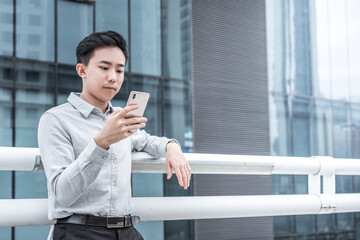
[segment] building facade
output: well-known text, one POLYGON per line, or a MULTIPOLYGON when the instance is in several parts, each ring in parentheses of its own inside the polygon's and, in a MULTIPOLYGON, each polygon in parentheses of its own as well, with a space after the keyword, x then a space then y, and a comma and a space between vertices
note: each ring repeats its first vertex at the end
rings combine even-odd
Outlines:
MULTIPOLYGON (((268 52, 269 100, 271 135, 271 155, 292 156, 331 156, 337 158, 360 158, 359 152, 360 122, 359 114, 360 80, 360 49, 358 45, 360 38, 358 21, 360 9, 360 2, 355 0, 313 0, 295 1, 272 0, 266 1, 267 5, 268 52)), ((294 216, 283 216, 274 218, 274 232, 277 239, 356 239, 360 236, 356 232, 359 216, 356 212, 343 214, 294 216)), ((302 194, 307 193, 307 176, 282 176, 278 175, 273 177, 273 194, 302 194)), ((337 176, 336 181, 337 193, 346 193, 359 192, 360 178, 352 176, 337 176)))
MULTIPOLYGON (((124 106, 129 92, 135 90, 150 92, 151 96, 145 115, 149 119, 146 129, 150 134, 177 138, 186 152, 226 153, 264 155, 299 156, 325 155, 342 158, 360 158, 360 49, 359 0, 353 0, 151 0, 0 0, 0 146, 37 147, 37 125, 41 114, 51 107, 64 103, 71 91, 81 91, 81 80, 75 72, 75 49, 78 42, 93 31, 113 30, 119 32, 129 41, 130 59, 126 67, 125 80, 121 90, 112 102, 116 106, 124 106)), ((262 218, 153 222, 143 222, 137 227, 146 239, 162 240, 193 239, 280 239, 285 240, 356 239, 359 215, 355 213, 346 214, 267 217, 262 218)), ((307 194, 307 176, 223 176, 197 175, 193 177, 191 189, 186 191, 179 188, 174 178, 169 181, 161 174, 132 174, 133 197, 208 195, 277 194, 307 194)), ((23 198, 47 198, 45 173, 20 172, 0 172, 0 199, 23 198)), ((0 239, 8 240, 33 239, 46 239, 50 226, 0 228, 0 239)), ((360 178, 351 176, 339 176, 335 186, 339 193, 360 192, 360 178)))
MULTIPOLYGON (((179 140, 185 152, 192 151, 192 137, 190 91, 191 64, 190 57, 190 2, 186 0, 179 1, 157 0, 107 0, 85 1, 55 0, 0 0, 0 146, 29 147, 37 147, 37 126, 41 114, 48 109, 65 102, 70 92, 80 92, 82 87, 81 79, 77 75, 75 69, 76 60, 75 49, 79 41, 93 31, 113 30, 122 34, 128 41, 130 52, 130 59, 126 67, 125 80, 120 92, 112 102, 113 106, 124 106, 129 92, 133 90, 150 92, 151 96, 145 115, 149 120, 145 131, 155 135, 173 137, 179 140)), ((46 179, 44 173, 18 172, 0 172, 0 199, 23 198, 47 198, 46 179)), ((167 181, 162 174, 132 174, 133 197, 155 196, 190 195, 192 190, 179 190, 174 179, 167 181)), ((184 240, 192 233, 191 224, 187 221, 181 221, 177 224, 160 222, 146 222, 139 224, 138 228, 147 239, 177 239, 180 235, 184 240), (174 227, 180 227, 181 231, 175 231, 174 227)), ((46 239, 50 226, 0 228, 0 239, 46 239)))

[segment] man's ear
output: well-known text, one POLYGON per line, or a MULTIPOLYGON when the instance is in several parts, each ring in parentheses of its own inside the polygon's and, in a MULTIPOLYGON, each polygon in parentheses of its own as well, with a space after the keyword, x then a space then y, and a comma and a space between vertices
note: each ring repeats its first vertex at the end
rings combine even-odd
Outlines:
POLYGON ((79 76, 83 79, 87 78, 86 77, 86 73, 85 70, 86 70, 86 66, 82 63, 78 63, 76 66, 76 70, 79 76))

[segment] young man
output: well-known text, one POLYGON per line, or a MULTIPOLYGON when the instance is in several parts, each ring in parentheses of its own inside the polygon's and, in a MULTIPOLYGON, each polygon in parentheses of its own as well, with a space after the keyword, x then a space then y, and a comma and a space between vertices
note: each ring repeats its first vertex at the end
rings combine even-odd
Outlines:
POLYGON ((147 118, 136 116, 125 118, 127 113, 139 107, 134 105, 116 109, 111 106, 110 101, 121 88, 124 78, 124 71, 128 56, 126 42, 120 34, 111 31, 94 33, 83 39, 79 44, 76 50, 77 60, 76 71, 82 79, 83 88, 81 93, 71 93, 66 103, 51 109, 44 113, 40 119, 38 133, 39 145, 48 185, 49 218, 58 220, 54 227, 53 239, 97 239, 143 239, 141 235, 133 226, 140 221, 139 217, 130 215, 132 211, 131 198, 131 151, 145 151, 156 157, 166 157, 167 176, 169 180, 174 169, 180 186, 186 189, 190 186, 191 169, 177 142, 173 140, 151 136, 144 131, 138 129, 145 127, 147 118))

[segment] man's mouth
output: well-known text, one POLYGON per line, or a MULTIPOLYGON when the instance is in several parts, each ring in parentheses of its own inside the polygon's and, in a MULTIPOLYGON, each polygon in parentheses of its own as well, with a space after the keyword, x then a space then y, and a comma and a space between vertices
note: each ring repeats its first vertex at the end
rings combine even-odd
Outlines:
POLYGON ((114 90, 115 92, 116 88, 117 87, 111 86, 105 86, 104 88, 108 90, 114 90))

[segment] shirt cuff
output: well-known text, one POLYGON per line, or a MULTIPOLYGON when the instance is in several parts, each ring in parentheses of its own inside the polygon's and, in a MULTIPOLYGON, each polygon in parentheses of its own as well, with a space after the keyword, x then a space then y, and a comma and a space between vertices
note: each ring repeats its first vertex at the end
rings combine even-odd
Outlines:
POLYGON ((106 160, 110 154, 110 152, 109 151, 104 149, 97 145, 93 138, 87 147, 91 147, 89 148, 93 149, 91 155, 92 160, 94 163, 103 164, 104 160, 106 160))
POLYGON ((179 142, 175 139, 169 139, 165 146, 165 153, 166 151, 167 144, 171 143, 175 143, 179 145, 177 146, 179 146, 181 150, 181 146, 179 142))

